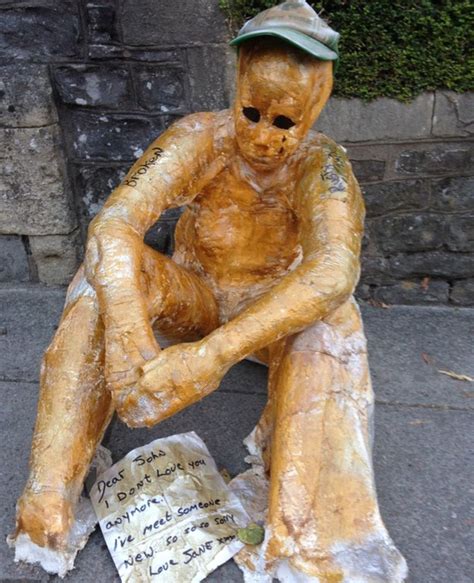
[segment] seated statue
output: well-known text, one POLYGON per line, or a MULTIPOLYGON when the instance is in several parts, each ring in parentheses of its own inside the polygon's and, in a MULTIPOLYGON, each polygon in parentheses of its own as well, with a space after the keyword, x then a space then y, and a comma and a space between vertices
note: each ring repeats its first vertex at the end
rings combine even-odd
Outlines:
POLYGON ((364 216, 364 202, 344 149, 327 137, 311 130, 331 93, 338 35, 302 0, 292 0, 266 11, 245 25, 233 43, 239 45, 237 89, 233 108, 218 112, 193 114, 177 121, 147 149, 89 226, 85 261, 71 283, 60 325, 42 363, 39 407, 31 455, 31 473, 18 505, 16 535, 25 534, 37 545, 52 549, 64 549, 88 468, 114 412, 130 427, 152 426, 212 393, 231 366, 252 355, 269 366, 268 402, 253 436, 253 446, 262 456, 270 483, 265 541, 256 551, 245 556, 246 571, 260 570, 285 581, 358 582, 400 582, 406 575, 405 563, 385 529, 378 510, 371 458, 371 419, 373 400, 363 326, 353 293, 359 277, 359 262, 364 216), (185 207, 177 226, 172 259, 145 245, 144 236, 166 209, 185 207), (154 332, 176 344, 161 350, 154 332))

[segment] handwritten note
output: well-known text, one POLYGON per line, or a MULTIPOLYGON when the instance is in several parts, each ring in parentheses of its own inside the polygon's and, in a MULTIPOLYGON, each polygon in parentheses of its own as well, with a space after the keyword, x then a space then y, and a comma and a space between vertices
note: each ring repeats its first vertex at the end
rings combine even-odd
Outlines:
POLYGON ((99 476, 90 491, 90 496, 108 546, 123 583, 142 583, 153 581, 197 583, 230 558, 244 546, 237 538, 237 530, 249 524, 249 518, 237 497, 231 492, 218 472, 215 463, 203 441, 193 432, 156 440, 132 451, 124 458, 99 476))

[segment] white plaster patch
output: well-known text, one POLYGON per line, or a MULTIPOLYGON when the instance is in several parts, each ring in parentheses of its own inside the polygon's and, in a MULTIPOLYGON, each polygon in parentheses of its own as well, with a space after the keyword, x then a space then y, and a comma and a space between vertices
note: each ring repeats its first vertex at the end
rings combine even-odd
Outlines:
POLYGON ((343 583, 403 583, 408 575, 408 569, 404 558, 396 548, 389 536, 382 522, 380 520, 379 533, 374 533, 361 544, 357 544, 345 542, 336 543, 331 550, 335 563, 343 570, 344 576, 343 583))

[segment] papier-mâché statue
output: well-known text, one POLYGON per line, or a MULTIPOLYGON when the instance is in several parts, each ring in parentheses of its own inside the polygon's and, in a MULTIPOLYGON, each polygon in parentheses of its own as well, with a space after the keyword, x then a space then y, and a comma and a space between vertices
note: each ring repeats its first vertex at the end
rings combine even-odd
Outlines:
POLYGON ((36 545, 59 552, 64 551, 87 470, 114 412, 130 427, 152 426, 213 392, 230 366, 252 355, 269 366, 268 402, 251 440, 254 455, 260 455, 270 482, 265 542, 254 550, 244 549, 238 559, 249 581, 258 574, 270 582, 272 575, 283 581, 397 583, 406 578, 406 564, 384 528, 378 509, 371 459, 371 420, 373 400, 362 321, 352 295, 359 276, 359 259, 364 217, 364 202, 344 149, 322 134, 310 131, 331 93, 339 36, 303 0, 291 0, 262 13, 246 24, 233 43, 239 46, 236 100, 231 110, 193 114, 177 121, 148 148, 90 225, 85 260, 70 286, 60 325, 42 363, 40 400, 31 456, 31 474, 18 504, 16 536, 25 535, 36 545), (144 244, 144 235, 167 208, 185 206, 176 230, 174 255, 170 259, 144 244), (154 332, 176 343, 162 351, 154 332))

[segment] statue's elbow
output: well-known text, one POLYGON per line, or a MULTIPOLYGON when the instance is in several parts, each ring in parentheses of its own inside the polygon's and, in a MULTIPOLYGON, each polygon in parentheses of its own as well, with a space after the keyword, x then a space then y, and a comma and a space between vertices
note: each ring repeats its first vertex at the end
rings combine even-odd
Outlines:
POLYGON ((354 292, 358 282, 360 274, 360 270, 358 262, 348 261, 336 266, 334 264, 328 265, 326 263, 325 269, 319 270, 310 277, 312 293, 312 300, 310 303, 317 316, 321 311, 321 306, 325 306, 323 311, 331 311, 344 303, 351 297, 354 292))
POLYGON ((360 263, 358 257, 351 256, 347 257, 343 267, 340 271, 338 290, 338 296, 342 302, 346 301, 354 292, 360 277, 360 263))

